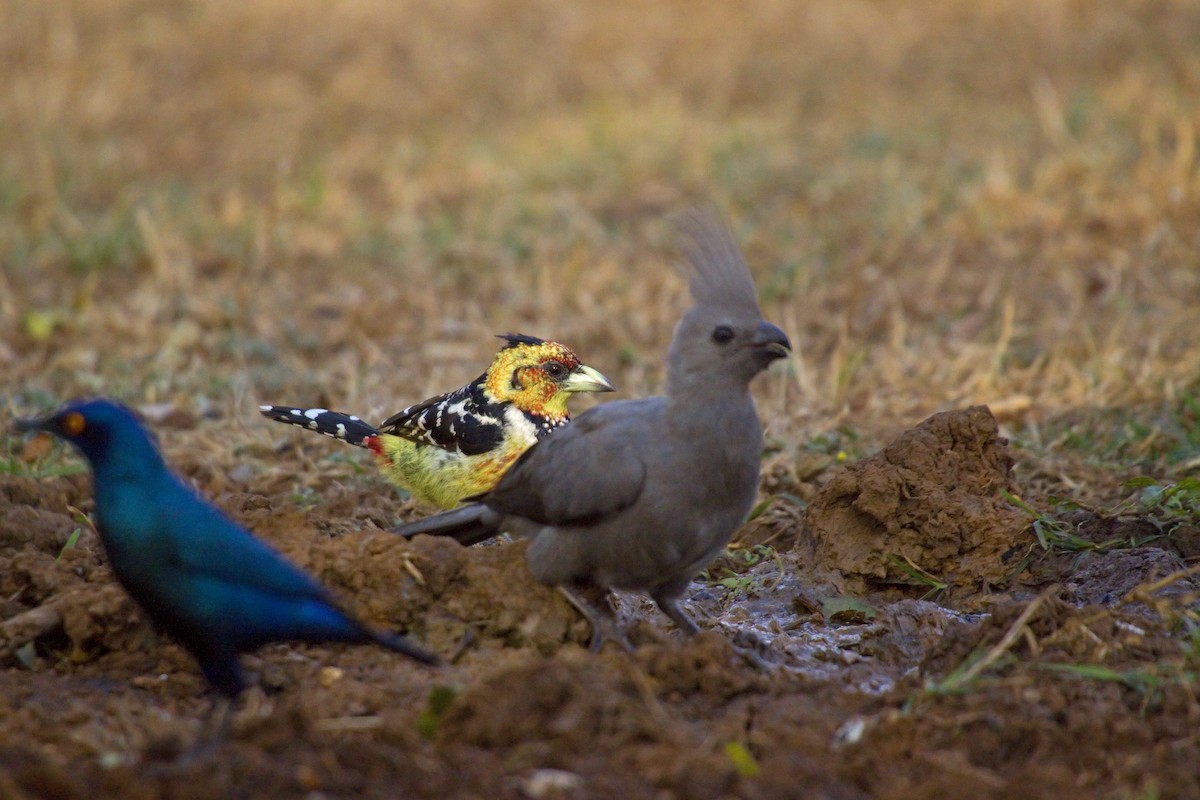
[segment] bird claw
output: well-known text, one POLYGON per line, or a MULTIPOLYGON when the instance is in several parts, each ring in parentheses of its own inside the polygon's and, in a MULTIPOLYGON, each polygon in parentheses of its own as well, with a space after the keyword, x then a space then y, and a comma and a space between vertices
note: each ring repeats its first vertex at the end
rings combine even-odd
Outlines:
POLYGON ((773 672, 778 666, 776 659, 779 655, 772 649, 771 645, 752 632, 734 627, 727 638, 733 651, 749 666, 757 671, 765 673, 773 672))
POLYGON ((232 713, 232 700, 223 694, 214 698, 212 708, 203 723, 200 735, 197 741, 197 746, 208 744, 213 746, 227 737, 230 729, 232 713))
MULTIPOLYGON (((774 665, 759 653, 766 647, 753 633, 738 633, 730 641, 730 645, 734 652, 752 668, 762 672, 769 672, 774 669, 774 665)), ((659 597, 654 600, 662 611, 679 627, 686 637, 690 638, 700 630, 696 623, 679 605, 677 600, 659 597)))
POLYGON ((614 620, 601 619, 601 620, 589 620, 592 624, 592 637, 589 644, 589 651, 593 653, 600 653, 606 641, 612 641, 622 648, 626 653, 634 653, 634 648, 621 628, 614 620), (609 629, 606 635, 604 628, 609 629))
POLYGON ((660 597, 653 597, 654 601, 668 618, 672 620, 688 639, 700 631, 699 627, 679 605, 677 600, 660 597))
POLYGON ((201 722, 200 730, 192 743, 181 751, 177 751, 173 760, 176 767, 186 767, 194 764, 211 760, 228 737, 231 723, 232 700, 224 695, 219 695, 213 698, 212 706, 201 722))
POLYGON ((599 653, 607 641, 612 641, 631 654, 634 649, 621 626, 609 601, 611 595, 605 590, 597 590, 592 587, 574 587, 558 586, 559 590, 566 598, 588 621, 593 632, 589 644, 589 650, 594 653, 599 653), (599 605, 585 595, 589 593, 596 593, 599 605))
POLYGON ((774 671, 776 665, 769 661, 759 654, 755 648, 743 646, 731 643, 732 650, 750 667, 760 672, 767 673, 774 671))

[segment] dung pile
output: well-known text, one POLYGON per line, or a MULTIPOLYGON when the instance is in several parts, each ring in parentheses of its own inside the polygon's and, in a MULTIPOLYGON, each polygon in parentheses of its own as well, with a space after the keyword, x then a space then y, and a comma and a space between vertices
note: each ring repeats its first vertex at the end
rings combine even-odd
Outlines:
POLYGON ((1016 545, 1032 541, 1028 516, 1003 499, 1000 489, 1012 491, 1012 460, 994 417, 985 405, 937 414, 899 436, 879 453, 846 466, 823 489, 808 508, 805 531, 816 570, 830 574, 830 580, 840 591, 860 595, 882 583, 912 582, 914 572, 923 572, 954 588, 975 590, 1002 580, 1014 567, 1004 558, 1016 545))

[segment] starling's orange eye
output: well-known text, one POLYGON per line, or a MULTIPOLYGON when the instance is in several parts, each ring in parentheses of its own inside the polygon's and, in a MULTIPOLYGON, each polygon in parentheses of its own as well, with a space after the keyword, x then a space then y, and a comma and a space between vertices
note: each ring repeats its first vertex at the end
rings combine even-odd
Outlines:
POLYGON ((83 414, 76 412, 71 412, 64 416, 61 425, 63 432, 67 435, 73 437, 80 435, 84 430, 86 426, 86 422, 83 414))

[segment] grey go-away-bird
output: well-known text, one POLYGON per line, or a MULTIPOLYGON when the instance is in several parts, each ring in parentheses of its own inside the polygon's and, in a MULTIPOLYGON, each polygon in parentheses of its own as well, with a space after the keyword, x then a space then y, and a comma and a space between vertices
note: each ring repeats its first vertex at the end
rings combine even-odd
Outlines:
POLYGON ((576 591, 581 588, 642 590, 689 636, 699 629, 678 604, 689 582, 724 548, 753 505, 759 480, 763 430, 749 390, 750 381, 772 362, 791 353, 789 340, 781 329, 763 319, 745 261, 726 224, 716 212, 705 210, 685 214, 679 224, 685 263, 680 266, 695 302, 676 326, 668 354, 665 396, 612 402, 587 410, 570 426, 535 444, 514 464, 495 487, 472 504, 400 527, 398 533, 448 535, 468 546, 502 532, 531 539, 526 560, 535 579, 561 589, 593 624, 593 649, 602 646, 601 614, 576 591))

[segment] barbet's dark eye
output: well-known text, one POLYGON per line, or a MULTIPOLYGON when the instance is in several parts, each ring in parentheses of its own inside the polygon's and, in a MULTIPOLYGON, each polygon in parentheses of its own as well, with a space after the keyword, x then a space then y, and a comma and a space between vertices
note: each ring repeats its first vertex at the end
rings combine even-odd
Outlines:
POLYGON ((566 377, 568 372, 567 368, 562 363, 555 361, 551 361, 544 364, 544 369, 553 380, 560 380, 566 377))
POLYGON ((720 325, 713 330, 712 337, 713 341, 721 345, 726 344, 734 339, 734 332, 732 328, 726 325, 720 325))

